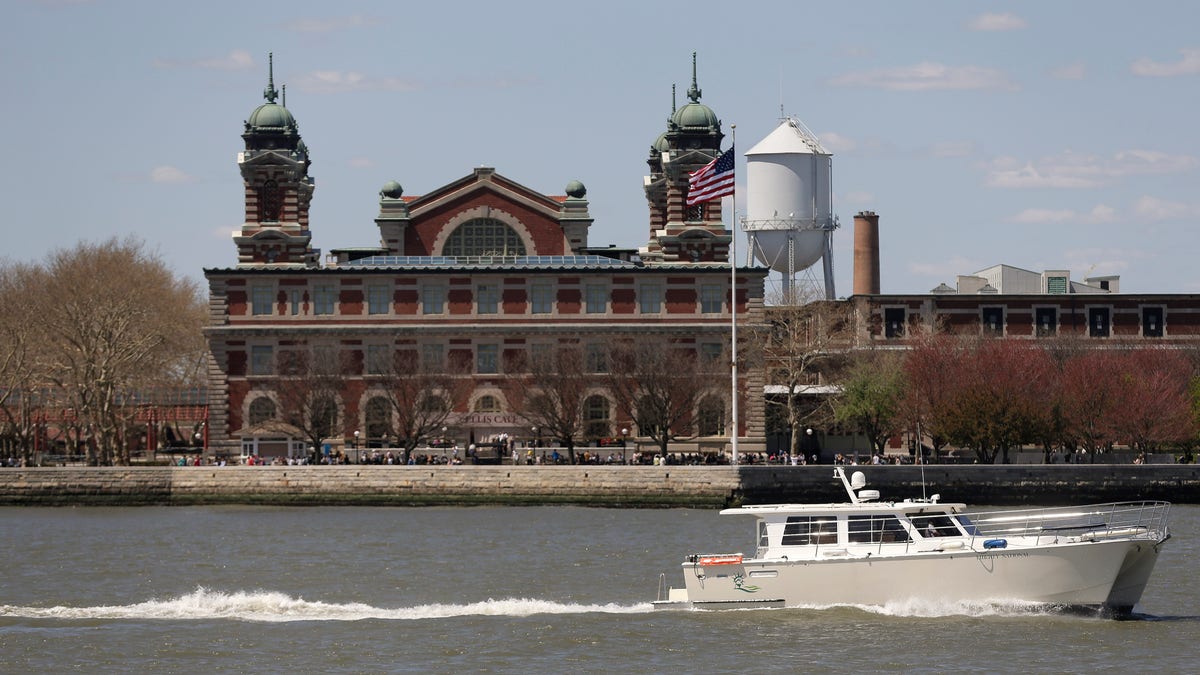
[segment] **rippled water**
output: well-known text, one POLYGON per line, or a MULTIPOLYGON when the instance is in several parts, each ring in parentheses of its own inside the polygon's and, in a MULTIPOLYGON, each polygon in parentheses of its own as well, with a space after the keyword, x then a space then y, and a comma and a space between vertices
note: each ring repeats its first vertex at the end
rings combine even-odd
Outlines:
POLYGON ((0 671, 7 672, 465 672, 667 672, 687 668, 700 672, 899 671, 1194 671, 1200 652, 1200 585, 1193 580, 1200 546, 1200 507, 1176 506, 1170 519, 1173 533, 1134 621, 1034 612, 1022 607, 945 605, 935 601, 900 606, 800 608, 711 612, 654 612, 650 607, 661 571, 679 585, 681 557, 695 550, 751 550, 750 521, 698 510, 616 510, 567 507, 493 508, 0 508, 0 671))

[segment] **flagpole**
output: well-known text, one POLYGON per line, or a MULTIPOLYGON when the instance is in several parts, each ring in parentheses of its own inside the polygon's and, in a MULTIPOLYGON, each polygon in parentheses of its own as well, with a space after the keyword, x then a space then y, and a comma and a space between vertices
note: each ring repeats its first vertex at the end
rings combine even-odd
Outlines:
MULTIPOLYGON (((729 255, 731 271, 731 292, 730 296, 731 332, 731 394, 732 430, 731 434, 732 464, 736 466, 739 462, 738 444, 739 424, 737 354, 737 325, 736 321, 737 309, 736 239, 737 235, 736 186, 732 193, 731 236, 729 255)), ((731 123, 732 149, 736 148, 736 125, 731 123)), ((733 163, 736 167, 736 155, 733 163)))

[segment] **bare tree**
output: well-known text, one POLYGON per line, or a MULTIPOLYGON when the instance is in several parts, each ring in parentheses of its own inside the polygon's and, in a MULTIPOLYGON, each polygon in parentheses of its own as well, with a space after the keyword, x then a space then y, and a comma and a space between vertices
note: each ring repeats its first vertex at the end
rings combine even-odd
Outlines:
POLYGON ((534 353, 528 361, 527 376, 507 378, 504 387, 505 395, 512 407, 522 419, 539 429, 539 435, 548 436, 566 448, 570 464, 576 464, 575 446, 582 439, 584 431, 584 404, 594 384, 595 376, 589 373, 583 349, 577 344, 562 344, 546 351, 534 353))
POLYGON ((45 393, 39 390, 35 368, 35 321, 31 269, 26 265, 5 265, 0 268, 0 411, 3 415, 3 428, 8 452, 27 463, 32 459, 32 442, 36 427, 35 417, 45 393))
POLYGON ((341 353, 337 345, 318 345, 304 349, 290 350, 278 354, 276 392, 280 407, 280 421, 291 426, 305 438, 309 446, 309 461, 319 462, 322 448, 327 439, 334 437, 344 438, 344 425, 339 424, 347 372, 350 365, 348 357, 341 353))
POLYGON ((422 363, 414 351, 407 350, 394 353, 389 363, 371 364, 370 370, 380 373, 379 385, 396 423, 394 431, 403 447, 403 463, 407 463, 413 451, 423 439, 441 429, 454 410, 462 406, 470 394, 471 384, 465 372, 454 373, 422 363))
POLYGON ((801 453, 800 445, 805 428, 824 415, 829 417, 832 412, 821 405, 814 406, 809 392, 811 387, 822 383, 828 373, 840 363, 843 353, 850 345, 853 331, 851 306, 843 302, 819 301, 806 302, 804 298, 797 298, 791 303, 768 307, 766 324, 753 335, 753 342, 770 384, 783 385, 783 395, 766 397, 767 406, 779 406, 791 434, 789 453, 794 456, 801 453))
POLYGON ((37 309, 38 372, 61 392, 65 404, 73 408, 84 433, 90 438, 88 461, 93 464, 129 464, 128 446, 124 437, 136 392, 180 371, 180 363, 193 361, 200 339, 200 329, 205 319, 205 306, 195 283, 175 276, 157 256, 148 254, 137 240, 112 240, 97 244, 85 243, 53 252, 45 263, 31 273, 36 291, 32 305, 37 309))
POLYGON ((671 441, 692 438, 697 435, 695 417, 699 402, 707 396, 724 390, 729 376, 724 370, 726 361, 697 354, 692 346, 659 340, 655 341, 622 342, 612 347, 610 361, 609 388, 622 414, 636 421, 639 434, 649 437, 658 445, 661 453, 666 455, 671 441))

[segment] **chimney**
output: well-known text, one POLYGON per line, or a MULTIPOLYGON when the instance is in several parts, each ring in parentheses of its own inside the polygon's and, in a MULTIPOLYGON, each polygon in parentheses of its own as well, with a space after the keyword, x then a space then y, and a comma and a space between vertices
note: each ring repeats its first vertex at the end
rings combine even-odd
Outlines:
POLYGON ((874 211, 862 211, 854 216, 854 259, 853 294, 858 295, 880 294, 879 231, 878 227, 879 217, 874 211))

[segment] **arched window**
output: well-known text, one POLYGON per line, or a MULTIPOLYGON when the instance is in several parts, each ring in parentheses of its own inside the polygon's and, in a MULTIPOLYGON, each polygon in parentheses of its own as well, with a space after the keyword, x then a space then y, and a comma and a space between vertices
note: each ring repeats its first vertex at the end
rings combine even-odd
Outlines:
POLYGON ((474 412, 485 413, 492 413, 501 412, 501 408, 499 400, 495 396, 489 395, 485 395, 478 398, 474 407, 474 412))
POLYGON ((725 417, 724 402, 719 397, 710 395, 703 398, 699 403, 697 419, 698 435, 703 436, 719 436, 725 434, 725 417))
POLYGON ((248 426, 255 426, 267 421, 275 418, 277 413, 276 404, 272 399, 266 396, 260 396, 252 401, 249 407, 248 414, 248 426))
POLYGON ((280 220, 283 198, 282 192, 275 180, 268 180, 258 189, 259 223, 277 222, 280 220))
POLYGON ((478 218, 466 222, 456 228, 447 239, 442 252, 443 256, 526 256, 525 246, 517 232, 505 223, 489 218, 478 218))
POLYGON ((610 403, 604 396, 594 395, 586 399, 584 406, 585 437, 589 439, 598 439, 610 436, 610 403))
POLYGON ((368 447, 387 445, 383 441, 391 432, 391 408, 389 402, 384 397, 374 397, 368 401, 365 407, 365 415, 366 439, 368 447))

